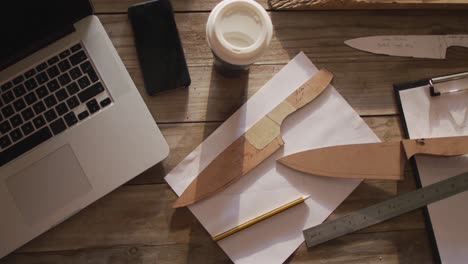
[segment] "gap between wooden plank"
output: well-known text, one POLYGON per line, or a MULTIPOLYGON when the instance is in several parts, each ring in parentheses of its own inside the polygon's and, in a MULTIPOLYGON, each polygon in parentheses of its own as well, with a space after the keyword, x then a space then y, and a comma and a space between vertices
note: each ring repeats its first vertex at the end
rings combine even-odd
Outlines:
POLYGON ((132 33, 127 16, 121 15, 101 16, 104 25, 125 64, 157 122, 164 123, 202 121, 219 121, 227 118, 301 50, 319 67, 323 67, 333 72, 335 76, 335 86, 357 112, 362 115, 396 114, 397 110, 393 97, 392 83, 407 81, 468 70, 466 51, 462 48, 454 48, 449 51, 449 60, 425 60, 374 55, 355 50, 344 45, 343 41, 349 38, 372 34, 396 34, 447 33, 466 32, 467 15, 432 12, 425 15, 410 16, 415 12, 406 13, 354 12, 332 12, 318 13, 311 16, 306 12, 299 12, 293 16, 281 13, 272 15, 276 28, 276 34, 270 47, 262 57, 258 64, 251 67, 249 76, 235 79, 224 78, 212 70, 213 58, 204 38, 207 14, 180 14, 176 16, 192 79, 192 84, 189 88, 153 97, 146 96, 136 55, 132 33), (402 23, 397 24, 391 23, 396 19, 402 23))
MULTIPOLYGON (((68 249, 98 247, 109 245, 121 245, 123 240, 128 244, 164 244, 185 243, 189 241, 193 243, 204 243, 211 240, 198 222, 187 209, 173 210, 170 205, 175 201, 176 196, 166 184, 145 184, 141 185, 128 185, 121 187, 97 201, 71 218, 35 240, 20 250, 29 252, 44 251, 54 251, 58 249, 68 249)), ((365 181, 331 214, 330 219, 408 191, 414 189, 415 185, 412 179, 408 178, 400 182, 371 180, 365 181)), ((197 125, 169 126, 163 128, 163 132, 167 137, 175 156, 170 166, 174 166, 190 152, 200 142, 206 137, 204 127, 198 124, 197 125)), ((413 229, 422 229, 424 226, 421 214, 416 212, 382 224, 374 226, 360 232, 378 232, 390 230, 413 229)), ((401 136, 397 118, 367 118, 366 121, 381 138, 388 140, 398 140, 401 136)), ((217 128, 211 125, 207 134, 217 128)))
MULTIPOLYGON (((301 263, 326 259, 330 261, 339 261, 346 257, 349 261, 345 263, 359 263, 371 261, 381 263, 395 263, 399 259, 404 258, 403 263, 431 263, 430 243, 425 230, 406 230, 366 234, 354 233, 323 244, 308 250, 303 243, 289 259, 288 263, 301 263)), ((190 263, 230 263, 230 261, 220 248, 214 243, 185 243, 170 245, 138 245, 118 246, 103 248, 89 248, 72 250, 37 252, 29 252, 15 253, 0 261, 3 264, 13 263, 18 264, 27 263, 31 260, 50 263, 83 263, 80 261, 101 260, 108 260, 105 262, 140 263, 185 263, 190 259, 190 263)))
MULTIPOLYGON (((224 121, 230 116, 252 96, 269 80, 282 69, 283 65, 271 66, 261 66, 252 66, 249 75, 236 79, 230 79, 219 75, 210 67, 190 67, 189 70, 192 77, 192 84, 189 88, 181 89, 152 97, 147 95, 144 86, 139 68, 133 67, 128 69, 145 102, 157 123, 175 123, 215 121, 224 121)), ((358 65, 351 63, 317 63, 317 67, 329 69, 335 76, 333 84, 341 94, 360 116, 392 116, 397 114, 397 109, 394 98, 393 83, 397 83, 418 80, 432 76, 436 76, 468 70, 467 64, 460 62, 448 68, 444 66, 446 62, 435 63, 415 63, 410 66, 406 63, 374 63, 369 62, 358 65), (405 70, 398 69, 405 66, 405 70)))
MULTIPOLYGON (((429 12, 425 15, 413 16, 413 12, 395 12, 391 14, 371 12, 331 12, 316 13, 312 16, 307 12, 299 12, 293 15, 282 13, 271 14, 275 31, 274 36, 269 48, 256 64, 285 64, 296 54, 302 50, 316 63, 336 62, 354 63, 358 61, 389 62, 403 61, 410 62, 417 62, 424 59, 414 59, 376 55, 356 50, 346 46, 343 42, 347 39, 372 35, 425 34, 466 34, 467 24, 463 21, 468 21, 466 13, 448 13, 429 12), (391 22, 396 20, 401 22, 397 24, 391 22)), ((211 66, 213 59, 205 38, 205 25, 209 14, 197 13, 187 13, 183 14, 176 14, 176 21, 184 48, 187 61, 190 66, 211 66)), ((127 66, 134 66, 138 65, 135 53, 131 28, 126 15, 102 15, 100 17, 113 42, 127 66)), ((468 60, 463 48, 450 48, 448 55, 449 60, 468 60)))
MULTIPOLYGON (((158 125, 174 125, 193 124, 203 124, 218 123, 222 123, 226 121, 228 119, 224 119, 222 120, 218 120, 198 121, 180 121, 168 122, 160 121, 162 122, 157 122, 158 125)), ((397 113, 393 114, 377 114, 371 115, 373 114, 367 115, 360 115, 361 118, 387 118, 400 117, 400 113, 397 113)))
MULTIPOLYGON (((110 13, 115 14, 122 13, 126 13, 128 7, 135 4, 145 2, 144 0, 92 0, 93 5, 95 9, 96 13, 110 13)), ((183 0, 171 0, 172 5, 175 12, 209 12, 220 0, 189 0, 191 1, 183 0)), ((264 8, 268 9, 269 7, 267 0, 257 0, 264 8)))
POLYGON ((343 9, 347 10, 354 9, 468 9, 468 1, 464 0, 433 0, 429 1, 425 0, 346 0, 348 1, 337 0, 269 0, 270 6, 275 9, 284 10, 298 9, 301 10, 328 10, 343 9))

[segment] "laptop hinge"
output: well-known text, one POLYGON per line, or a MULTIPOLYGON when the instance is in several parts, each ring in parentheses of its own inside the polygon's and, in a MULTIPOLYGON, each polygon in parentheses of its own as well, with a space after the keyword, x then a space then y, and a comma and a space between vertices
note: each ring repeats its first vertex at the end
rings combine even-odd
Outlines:
POLYGON ((50 32, 43 37, 36 40, 30 45, 25 49, 11 57, 6 60, 0 62, 0 70, 2 70, 24 58, 41 49, 63 37, 75 31, 74 25, 70 24, 69 25, 65 25, 52 32, 50 32))

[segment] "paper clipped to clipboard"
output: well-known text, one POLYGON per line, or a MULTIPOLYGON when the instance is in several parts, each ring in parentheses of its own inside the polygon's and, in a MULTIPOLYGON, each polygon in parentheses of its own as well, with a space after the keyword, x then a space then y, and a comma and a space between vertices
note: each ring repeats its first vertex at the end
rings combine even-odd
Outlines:
MULTIPOLYGON (((285 168, 276 165, 276 159, 284 155, 312 148, 343 144, 378 142, 378 138, 361 118, 331 85, 321 96, 285 120, 281 133, 283 139, 286 143, 283 148, 264 161, 247 175, 226 189, 212 197, 188 207, 212 237, 222 233, 300 196, 311 196, 304 203, 297 206, 219 241, 219 245, 234 263, 283 263, 304 241, 302 230, 322 223, 357 186, 362 181, 358 179, 337 179, 311 176, 285 168)), ((304 54, 300 53, 258 91, 236 112, 164 178, 179 196, 191 182, 215 157, 315 73, 317 69, 304 54)))
MULTIPOLYGON (((431 95, 432 81, 424 85, 411 85, 402 90, 397 91, 401 102, 401 107, 409 138, 422 138, 456 136, 468 136, 468 91, 461 88, 468 83, 468 79, 449 80, 445 85, 452 90, 458 90, 458 92, 443 93, 438 96, 431 95)), ((465 263, 468 258, 468 211, 466 207, 466 201, 468 201, 468 191, 427 206, 436 246, 442 263, 465 263)), ((449 178, 461 173, 468 171, 468 155, 440 159, 436 157, 421 156, 415 158, 420 184, 424 186, 449 178)))

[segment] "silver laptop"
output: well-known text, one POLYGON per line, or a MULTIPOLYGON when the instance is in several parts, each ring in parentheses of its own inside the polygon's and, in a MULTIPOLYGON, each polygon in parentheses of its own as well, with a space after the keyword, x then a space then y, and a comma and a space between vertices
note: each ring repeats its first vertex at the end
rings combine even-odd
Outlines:
POLYGON ((0 256, 4 256, 80 210, 168 156, 168 147, 98 18, 94 15, 89 0, 42 0, 38 1, 7 1, 1 3, 0 98, 0 256))

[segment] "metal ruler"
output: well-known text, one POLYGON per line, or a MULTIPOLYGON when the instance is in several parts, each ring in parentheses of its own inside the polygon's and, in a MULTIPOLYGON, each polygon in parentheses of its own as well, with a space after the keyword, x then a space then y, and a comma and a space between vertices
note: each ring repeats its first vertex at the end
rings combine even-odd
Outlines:
POLYGON ((392 218, 419 208, 431 203, 441 200, 464 191, 468 190, 468 172, 450 178, 404 194, 366 208, 354 212, 348 215, 342 217, 316 226, 305 230, 303 232, 307 247, 312 247, 319 244, 356 231, 392 218))

